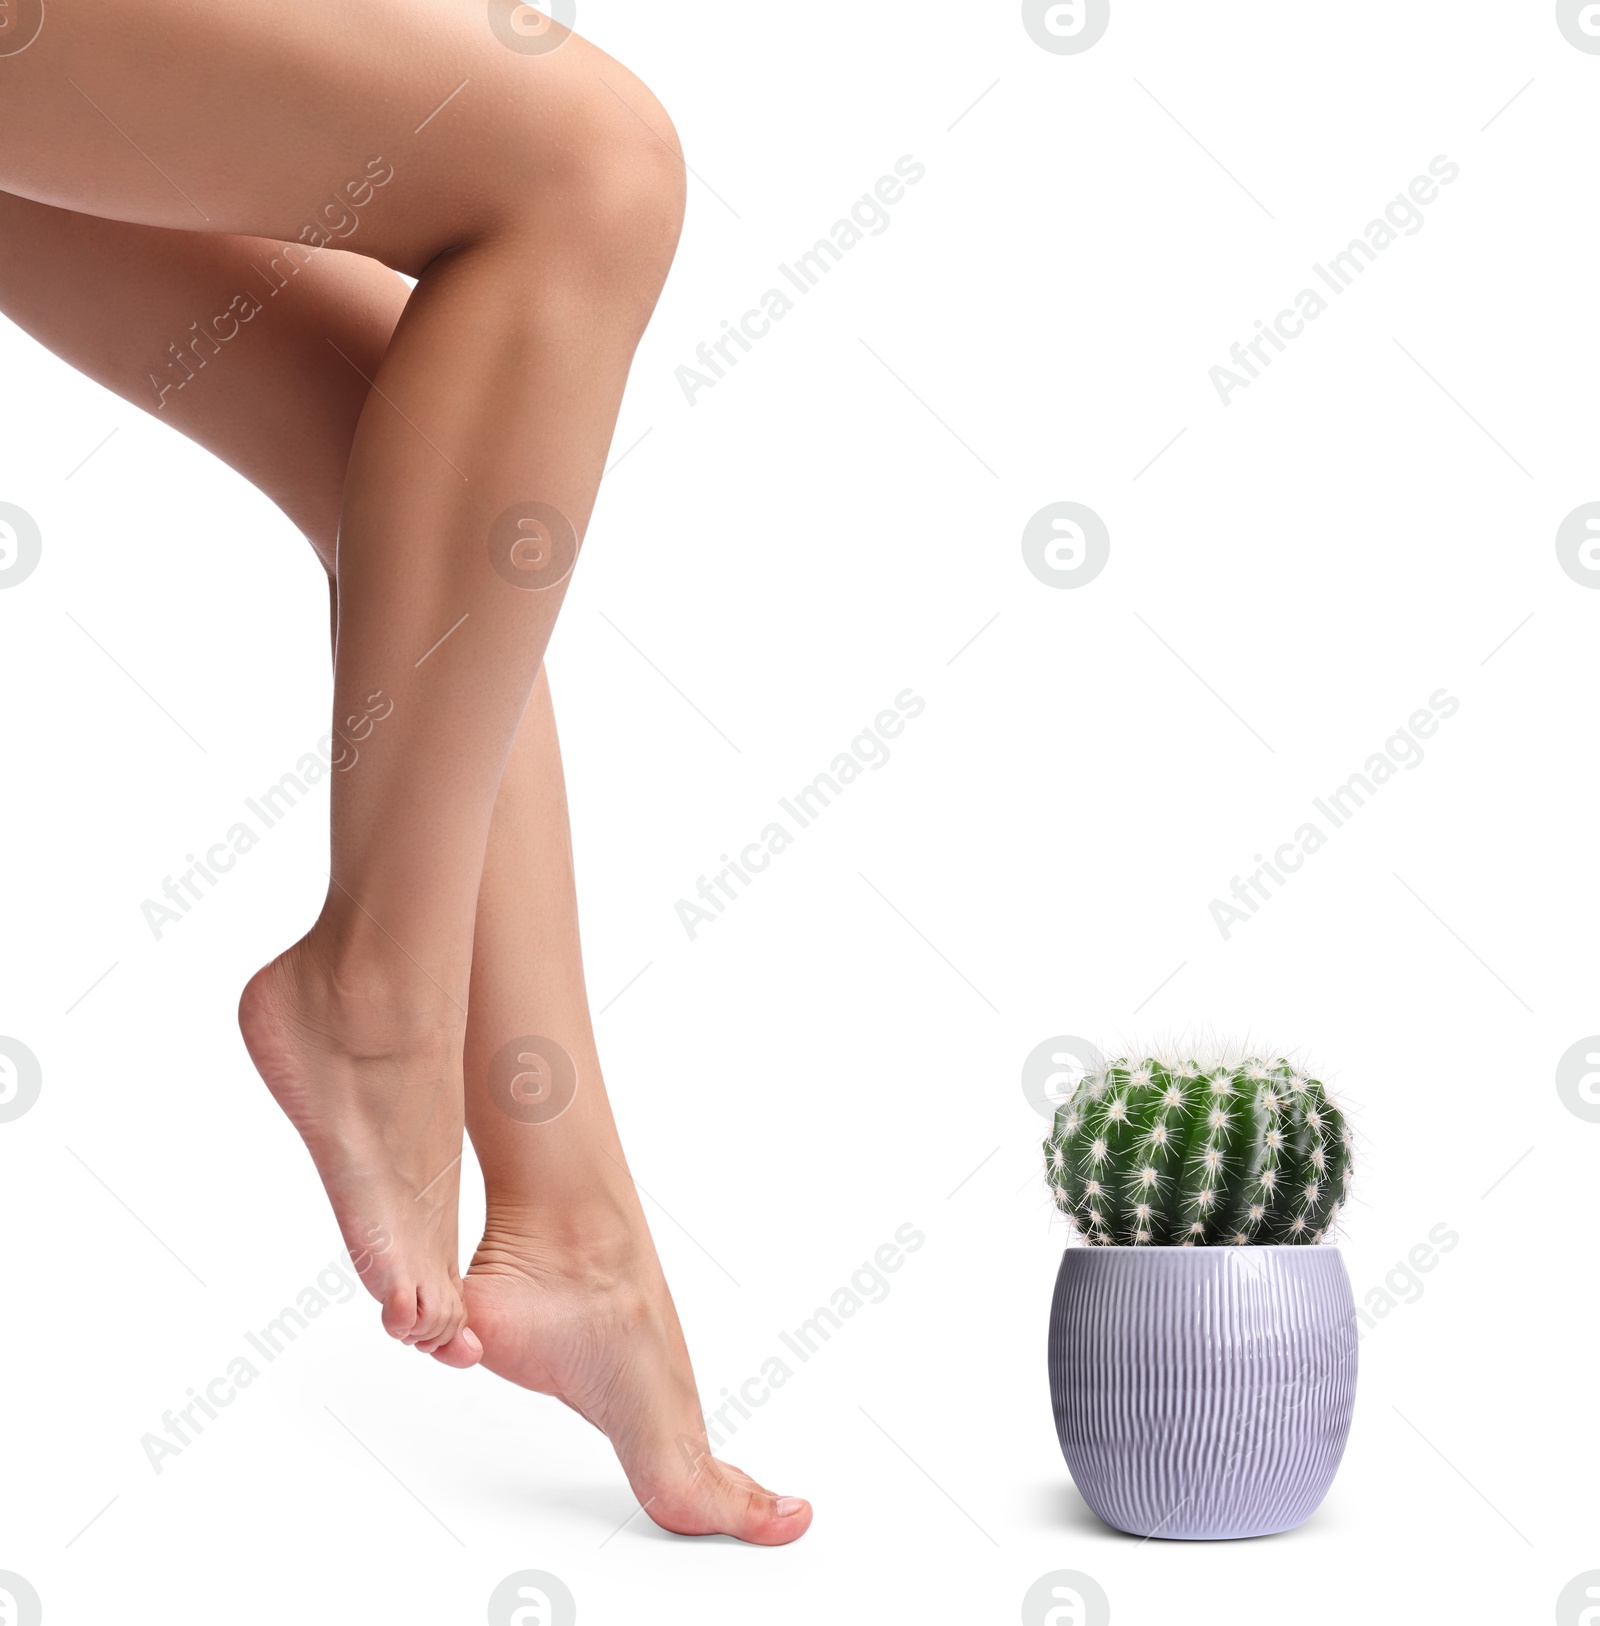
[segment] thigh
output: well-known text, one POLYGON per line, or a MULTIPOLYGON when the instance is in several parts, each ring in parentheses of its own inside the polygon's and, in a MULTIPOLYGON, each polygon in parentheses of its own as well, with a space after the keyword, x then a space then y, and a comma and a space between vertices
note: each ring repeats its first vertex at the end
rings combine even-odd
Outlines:
POLYGON ((358 417, 409 294, 403 279, 375 261, 329 248, 292 267, 283 260, 281 244, 256 238, 177 231, 110 221, 0 193, 0 312, 81 372, 205 446, 274 500, 306 535, 331 569, 345 469, 358 417))
MULTIPOLYGON (((638 81, 590 44, 552 24, 545 49, 518 49, 491 25, 532 8, 495 0, 277 0, 269 5, 215 0, 47 0, 38 34, 24 50, 0 48, 0 189, 77 212, 172 229, 333 243, 417 275, 437 255, 518 219, 532 194, 570 189, 575 158, 625 121, 665 119, 638 81)), ((39 0, 10 0, 5 11, 26 13, 39 0)))

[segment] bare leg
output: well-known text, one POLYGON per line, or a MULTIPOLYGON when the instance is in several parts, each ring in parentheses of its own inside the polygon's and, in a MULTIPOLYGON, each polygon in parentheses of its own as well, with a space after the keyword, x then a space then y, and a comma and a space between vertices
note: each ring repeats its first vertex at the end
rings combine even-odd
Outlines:
POLYGON ((688 1352, 625 1159, 603 1085, 583 977, 565 795, 554 721, 542 676, 506 769, 482 881, 467 1040, 467 1120, 484 1173, 488 1201, 485 1232, 466 1281, 469 1313, 490 1369, 524 1386, 558 1396, 608 1433, 641 1503, 659 1524, 689 1534, 725 1531, 768 1544, 791 1541, 810 1525, 811 1508, 798 1498, 775 1499, 742 1472, 710 1457, 688 1352), (519 1072, 530 1081, 521 1101, 509 1088, 519 1072))
MULTIPOLYGON (((496 800, 477 913, 467 1034, 470 1074, 467 1114, 486 1177, 490 1219, 468 1285, 472 1322, 488 1345, 487 1365, 517 1382, 563 1395, 611 1435, 639 1497, 655 1520, 681 1531, 725 1530, 758 1542, 793 1540, 811 1521, 805 1503, 774 1498, 706 1453, 692 1370, 606 1102, 583 987, 564 792, 548 686, 541 672, 522 718, 496 800), (509 1037, 554 1036, 575 1060, 580 1089, 561 1117, 540 1125, 520 1122, 493 1105, 493 1059, 509 1037)), ((372 261, 331 251, 314 259, 215 364, 169 395, 160 415, 244 472, 294 518, 331 570, 343 474, 360 409, 406 300, 400 280, 372 261)), ((153 344, 226 298, 281 245, 120 225, 0 195, 0 307, 69 362, 148 410, 156 405, 144 373, 153 344)))
POLYGON ((462 1117, 461 1059, 476 901, 496 788, 563 595, 559 568, 523 587, 501 572, 505 518, 532 502, 569 560, 585 529, 632 353, 661 286, 681 222, 682 170, 664 114, 636 79, 575 36, 547 55, 520 56, 488 34, 479 0, 350 0, 333 9, 298 0, 264 11, 194 0, 107 0, 91 12, 57 6, 29 51, 0 59, 0 189, 85 212, 163 227, 296 239, 330 186, 370 199, 380 174, 389 189, 363 222, 366 251, 420 277, 362 408, 346 471, 339 537, 335 720, 351 750, 332 779, 332 861, 328 899, 309 933, 249 983, 240 1022, 258 1070, 309 1146, 350 1247, 393 1335, 468 1365, 454 1231, 462 1117), (416 660, 465 614, 470 622, 420 670, 416 660), (453 85, 463 92, 427 126, 453 85), (396 157, 372 155, 393 137, 396 157))

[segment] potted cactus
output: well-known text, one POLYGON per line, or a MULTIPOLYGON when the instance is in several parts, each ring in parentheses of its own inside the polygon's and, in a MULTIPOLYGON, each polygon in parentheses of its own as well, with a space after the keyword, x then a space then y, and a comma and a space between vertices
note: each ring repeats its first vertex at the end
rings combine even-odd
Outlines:
POLYGON ((1044 1148, 1050 1191, 1076 1232, 1057 1277, 1049 1337, 1049 1371, 1058 1438, 1073 1478, 1095 1515, 1116 1529, 1144 1536, 1213 1539, 1271 1534, 1297 1527, 1319 1506, 1339 1465, 1352 1416, 1357 1365, 1353 1300, 1342 1257, 1329 1243, 1350 1184, 1352 1134, 1324 1085, 1285 1059, 1219 1054, 1116 1059, 1087 1072, 1058 1107, 1044 1148))

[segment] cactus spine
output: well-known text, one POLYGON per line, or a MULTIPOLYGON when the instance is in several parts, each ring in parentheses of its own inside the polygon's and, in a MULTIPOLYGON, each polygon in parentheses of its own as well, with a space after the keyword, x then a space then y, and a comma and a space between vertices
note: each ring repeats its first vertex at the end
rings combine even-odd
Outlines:
POLYGON ((1310 1244, 1323 1242, 1333 1230, 1350 1183, 1352 1137, 1343 1115, 1320 1082, 1285 1061, 1251 1057, 1230 1065, 1146 1058, 1109 1061, 1082 1079, 1058 1110, 1045 1146, 1046 1170, 1055 1201, 1090 1245, 1310 1244))

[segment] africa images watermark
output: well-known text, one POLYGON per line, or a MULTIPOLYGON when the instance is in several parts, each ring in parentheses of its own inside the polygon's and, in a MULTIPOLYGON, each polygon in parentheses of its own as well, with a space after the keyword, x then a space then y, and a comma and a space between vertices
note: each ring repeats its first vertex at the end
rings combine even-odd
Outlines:
POLYGON ((793 832, 782 819, 767 823, 756 839, 743 846, 736 860, 725 852, 719 856, 723 868, 710 879, 700 875, 696 891, 701 903, 679 898, 674 910, 692 942, 701 926, 714 922, 741 893, 732 883, 736 879, 744 890, 781 853, 866 769, 882 769, 892 756, 887 742, 901 735, 908 720, 917 718, 925 709, 925 701, 908 688, 896 695, 893 709, 884 708, 850 743, 850 749, 835 756, 829 768, 789 797, 779 797, 779 805, 795 825, 793 832))
POLYGON ((1361 769, 1325 796, 1313 798, 1313 805, 1331 828, 1309 819, 1300 825, 1291 839, 1277 846, 1270 861, 1258 852, 1253 859, 1259 867, 1243 879, 1234 875, 1229 892, 1235 902, 1212 898, 1209 911, 1224 940, 1230 939, 1233 926, 1247 922, 1274 894, 1267 882, 1275 883, 1279 890, 1302 868, 1306 858, 1322 849, 1334 831, 1344 826, 1400 769, 1413 770, 1426 758, 1420 741, 1434 736, 1441 721, 1451 719, 1459 709, 1459 701, 1442 688, 1430 695, 1426 709, 1419 709, 1385 741, 1383 750, 1372 754, 1361 769))
POLYGON ((29 577, 38 566, 42 557, 42 534, 37 523, 27 511, 10 502, 0 502, 0 591, 19 585, 29 577))
POLYGON ((247 1388, 318 1318, 335 1305, 348 1303, 360 1288, 359 1278, 392 1244, 392 1238, 380 1227, 371 1227, 368 1245, 353 1256, 348 1250, 329 1262, 278 1316, 259 1329, 243 1334, 250 1351, 236 1354, 219 1374, 200 1387, 187 1389, 188 1401, 162 1413, 162 1434, 146 1432, 139 1442, 153 1470, 159 1477, 169 1457, 176 1457, 195 1443, 209 1421, 214 1421, 247 1388))
POLYGON ((1381 1284, 1371 1287, 1355 1310, 1355 1336, 1357 1341, 1401 1305, 1414 1304, 1422 1297, 1426 1286, 1418 1273, 1429 1274, 1438 1267, 1440 1256, 1453 1251, 1459 1245, 1460 1237, 1446 1222, 1439 1222, 1430 1229, 1426 1240, 1413 1246, 1404 1260, 1397 1260, 1386 1273, 1381 1284))
POLYGON ((707 1442, 711 1451, 720 1451, 746 1421, 795 1375, 796 1366, 805 1364, 852 1318, 867 1306, 883 1303, 893 1288, 887 1276, 903 1269, 907 1257, 923 1248, 927 1237, 909 1221, 898 1226, 891 1240, 881 1245, 853 1271, 847 1283, 832 1292, 827 1305, 818 1305, 809 1318, 792 1329, 776 1334, 784 1352, 770 1354, 757 1371, 733 1389, 722 1387, 723 1404, 705 1413, 707 1440, 680 1435, 678 1445, 692 1467, 706 1454, 707 1442))
MULTIPOLYGON (((0 0, 0 57, 19 55, 33 44, 43 26, 44 14, 44 0, 0 0)), ((4 1614, 0 1614, 0 1622, 5 1626, 12 1626, 12 1622, 4 1614)), ((31 1626, 30 1622, 21 1626, 31 1626)))
MULTIPOLYGON (((1452 184, 1460 174, 1459 166, 1442 154, 1430 161, 1427 176, 1418 176, 1386 206, 1383 218, 1371 220, 1362 237, 1354 238, 1325 264, 1313 263, 1314 274, 1337 296, 1344 293, 1380 254, 1398 240, 1398 235, 1415 236, 1427 222, 1421 207, 1438 199, 1440 187, 1452 184)), ((1304 288, 1295 296, 1294 309, 1282 309, 1270 324, 1256 320, 1257 334, 1243 342, 1234 342, 1229 354, 1233 366, 1213 365, 1208 375, 1224 407, 1230 404, 1230 394, 1245 388, 1273 363, 1267 346, 1280 353, 1329 307, 1329 300, 1312 288, 1304 288)))
MULTIPOLYGON (((872 189, 853 204, 848 218, 838 220, 828 233, 790 264, 780 262, 779 272, 801 296, 809 294, 866 236, 881 236, 892 223, 889 207, 902 201, 907 189, 924 179, 927 167, 908 154, 896 161, 893 174, 881 176, 872 189)), ((694 352, 698 366, 680 365, 674 373, 689 405, 694 406, 699 392, 713 388, 738 364, 739 354, 752 352, 755 342, 769 334, 775 324, 796 308, 796 300, 775 286, 760 296, 759 307, 747 310, 736 323, 723 319, 723 332, 711 341, 702 341, 694 352)))
POLYGON ((347 772, 360 759, 355 741, 366 741, 375 726, 391 714, 395 703, 379 689, 365 698, 363 711, 346 717, 343 730, 333 730, 319 738, 314 751, 303 754, 296 767, 255 797, 245 797, 244 804, 261 828, 259 833, 249 821, 235 822, 220 840, 208 847, 202 859, 192 852, 186 855, 187 868, 177 877, 164 877, 161 901, 147 897, 140 903, 141 914, 158 942, 165 928, 182 920, 206 894, 198 883, 203 879, 208 888, 216 888, 220 876, 232 870, 240 857, 253 850, 267 830, 279 823, 329 772, 347 772))
MULTIPOLYGON (((369 207, 377 189, 390 184, 395 174, 393 166, 380 156, 367 160, 362 174, 336 189, 330 201, 320 207, 317 218, 302 229, 298 243, 283 242, 281 255, 273 254, 263 267, 252 262, 251 268, 267 288, 267 298, 275 298, 319 250, 348 239, 361 223, 358 211, 369 207)), ((206 345, 212 358, 265 308, 263 300, 252 290, 237 293, 225 309, 205 322, 190 322, 188 338, 168 344, 161 370, 147 369, 147 378, 155 393, 158 410, 164 410, 169 392, 183 389, 207 363, 206 345)))

